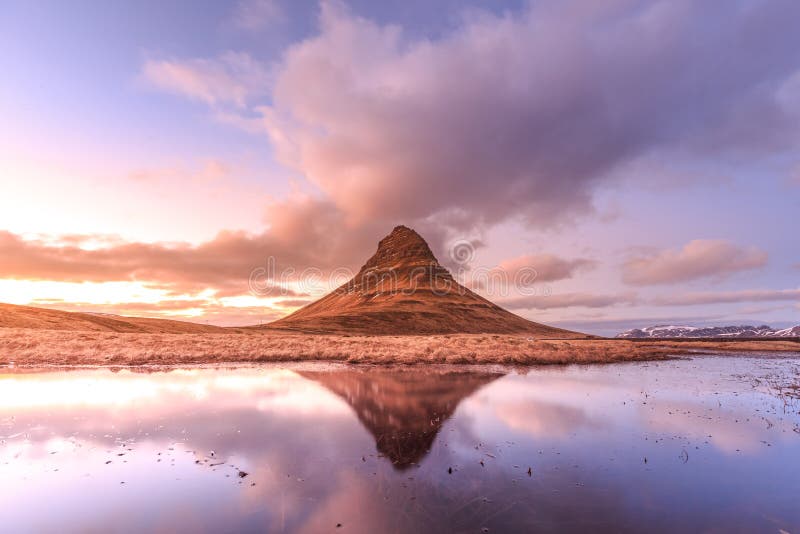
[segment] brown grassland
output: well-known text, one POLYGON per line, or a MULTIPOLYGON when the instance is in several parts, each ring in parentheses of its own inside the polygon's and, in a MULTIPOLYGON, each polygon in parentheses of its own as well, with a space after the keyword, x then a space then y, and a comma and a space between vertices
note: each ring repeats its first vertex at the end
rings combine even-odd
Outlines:
POLYGON ((362 336, 318 335, 249 331, 222 333, 133 333, 98 331, 76 331, 10 328, 0 328, 0 364, 24 366, 55 365, 112 365, 116 366, 197 364, 249 362, 313 361, 384 364, 449 363, 454 364, 507 364, 518 365, 614 362, 656 360, 697 353, 742 351, 781 352, 800 352, 800 344, 789 341, 703 341, 681 342, 659 341, 636 342, 616 339, 536 339, 519 335, 479 334, 416 336, 362 336))

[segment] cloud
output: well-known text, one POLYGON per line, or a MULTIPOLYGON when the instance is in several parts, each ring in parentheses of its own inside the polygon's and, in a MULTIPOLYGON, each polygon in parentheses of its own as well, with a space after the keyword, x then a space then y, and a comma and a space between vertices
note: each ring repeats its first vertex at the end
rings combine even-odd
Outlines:
POLYGON ((573 307, 604 308, 624 304, 634 304, 638 301, 636 293, 627 293, 608 295, 600 295, 585 293, 565 293, 561 294, 522 296, 498 300, 500 305, 511 310, 547 309, 573 307))
POLYGON ((520 13, 497 15, 483 13, 466 18, 458 28, 438 39, 411 40, 398 26, 383 26, 353 14, 337 2, 322 2, 319 34, 289 48, 277 69, 271 105, 257 106, 279 158, 318 185, 353 221, 375 217, 424 218, 447 212, 469 213, 473 222, 491 223, 515 216, 536 225, 552 224, 591 211, 593 190, 619 166, 657 152, 689 156, 770 153, 795 147, 796 116, 781 99, 787 81, 800 70, 800 57, 785 51, 800 48, 800 37, 790 22, 800 17, 800 4, 786 0, 737 6, 673 0, 592 3, 547 1, 532 3, 520 13))
POLYGON ((628 329, 645 327, 662 324, 682 324, 707 325, 725 318, 727 316, 715 315, 690 316, 680 315, 682 316, 620 317, 607 317, 603 316, 584 318, 576 318, 552 322, 564 328, 573 328, 577 330, 592 328, 608 333, 612 332, 617 333, 628 329))
MULTIPOLYGON (((733 408, 729 419, 699 417, 695 415, 701 408, 701 403, 671 399, 667 401, 657 400, 649 402, 649 406, 640 408, 643 426, 662 435, 681 435, 687 442, 698 441, 709 443, 723 453, 740 459, 742 454, 755 455, 763 453, 764 435, 763 422, 755 418, 752 419, 746 415, 746 410, 739 411, 733 408), (737 424, 731 424, 732 419, 737 424)), ((711 395, 710 391, 705 395, 711 395)))
POLYGON ((747 302, 780 301, 800 301, 800 289, 787 289, 783 290, 747 290, 720 292, 698 292, 659 297, 652 300, 653 304, 665 306, 682 305, 694 305, 747 302))
POLYGON ((222 187, 232 178, 232 169, 226 162, 215 159, 206 159, 192 167, 180 166, 149 168, 141 168, 133 171, 127 177, 133 181, 147 183, 154 183, 161 187, 170 184, 178 183, 182 187, 196 186, 202 184, 217 184, 222 187))
POLYGON ((644 316, 638 315, 634 317, 606 317, 602 316, 574 318, 553 321, 549 323, 559 327, 583 332, 612 337, 624 331, 635 328, 641 328, 655 325, 690 324, 697 326, 711 326, 731 323, 727 315, 677 316, 644 316))
MULTIPOLYGON (((375 252, 379 239, 391 231, 393 224, 377 220, 354 225, 348 223, 344 214, 329 201, 302 194, 295 194, 285 199, 267 204, 264 222, 267 228, 261 232, 221 231, 214 238, 198 244, 161 242, 151 243, 125 241, 113 236, 100 235, 27 238, 0 229, 0 279, 82 282, 139 281, 157 289, 168 290, 176 297, 211 289, 218 298, 250 294, 250 276, 255 272, 257 285, 267 288, 262 296, 307 297, 309 293, 325 291, 329 281, 343 283, 375 252)), ((446 258, 446 234, 434 224, 422 221, 416 228, 426 239, 439 258, 446 258)))
MULTIPOLYGON (((435 38, 413 38, 396 25, 382 25, 354 14, 338 1, 321 2, 318 33, 287 48, 276 64, 269 66, 239 51, 208 58, 148 60, 142 74, 156 87, 210 104, 216 119, 270 137, 277 158, 316 185, 350 223, 379 220, 419 225, 420 221, 448 231, 474 229, 513 218, 538 227, 558 224, 593 212, 593 195, 602 185, 625 175, 631 180, 648 181, 639 171, 658 162, 660 175, 681 177, 681 188, 698 181, 719 181, 721 176, 703 171, 705 158, 772 156, 796 149, 799 114, 793 89, 800 79, 800 57, 785 51, 800 48, 800 36, 791 24, 800 16, 800 3, 778 0, 731 8, 724 4, 683 0, 630 0, 596 3, 546 0, 498 15, 473 9, 459 24, 435 38)), ((234 12, 241 24, 255 27, 279 16, 280 8, 273 0, 240 2, 234 12)))
POLYGON ((783 82, 776 92, 776 98, 779 104, 787 113, 800 116, 800 70, 783 82))
POLYGON ((243 108, 255 99, 267 95, 271 84, 271 75, 268 68, 246 53, 236 52, 227 52, 215 58, 200 58, 185 60, 166 59, 160 60, 148 60, 143 66, 142 75, 147 82, 159 89, 200 101, 212 106, 227 105, 243 108))
POLYGON ((540 439, 563 439, 573 435, 580 429, 596 429, 602 425, 593 419, 582 409, 578 407, 533 399, 526 399, 503 403, 496 407, 495 416, 511 429, 523 432, 528 435, 540 439))
POLYGON ((739 315, 758 315, 775 312, 776 311, 792 310, 793 306, 790 304, 786 304, 782 305, 756 305, 742 306, 735 311, 739 315))
POLYGON ((222 231, 214 238, 201 244, 121 242, 86 236, 83 240, 71 235, 66 242, 57 243, 52 240, 28 240, 6 231, 0 231, 0 279, 55 280, 71 282, 96 281, 145 281, 159 287, 172 288, 177 292, 194 291, 210 288, 225 294, 247 294, 250 274, 255 269, 268 267, 269 258, 274 259, 274 276, 280 278, 282 272, 289 280, 298 278, 305 269, 315 269, 324 273, 340 267, 355 269, 373 252, 379 237, 391 229, 367 225, 352 229, 346 225, 340 212, 331 203, 306 196, 298 195, 268 206, 267 229, 259 234, 240 231, 222 231), (82 243, 87 240, 97 245, 86 249, 82 243))
POLYGON ((536 255, 527 255, 505 260, 498 265, 498 269, 505 272, 511 280, 524 269, 535 269, 537 282, 556 281, 571 278, 578 272, 591 269, 598 265, 595 261, 583 258, 571 259, 565 259, 549 254, 540 254, 536 255))
POLYGON ((793 186, 800 186, 800 161, 791 167, 788 172, 788 176, 787 183, 793 186))
POLYGON ((281 300, 274 303, 279 306, 291 308, 301 307, 308 304, 313 301, 310 299, 284 299, 286 300, 281 300))
POLYGON ((231 21, 235 27, 248 31, 256 32, 285 21, 286 16, 282 7, 276 0, 240 0, 235 7, 231 17, 231 21))
POLYGON ((645 255, 640 255, 627 260, 623 266, 623 280, 628 284, 643 285, 667 284, 695 280, 710 277, 721 278, 739 272, 763 267, 767 261, 767 253, 755 248, 743 248, 724 240, 693 240, 679 250, 665 250, 645 255))

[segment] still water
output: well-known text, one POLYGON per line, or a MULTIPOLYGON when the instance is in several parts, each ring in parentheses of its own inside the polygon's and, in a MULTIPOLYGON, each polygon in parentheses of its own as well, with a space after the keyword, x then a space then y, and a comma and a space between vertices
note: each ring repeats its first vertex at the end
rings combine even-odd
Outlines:
POLYGON ((526 369, 490 368, 382 368, 312 365, 177 369, 0 370, 0 532, 25 532, 500 532, 565 531, 800 532, 800 359, 763 357, 707 357, 677 361, 526 369))

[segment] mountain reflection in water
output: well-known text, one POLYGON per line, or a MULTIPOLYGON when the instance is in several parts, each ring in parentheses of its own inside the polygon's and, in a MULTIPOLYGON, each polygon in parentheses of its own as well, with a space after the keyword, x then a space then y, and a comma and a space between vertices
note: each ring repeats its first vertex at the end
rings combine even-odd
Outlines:
POLYGON ((452 415, 460 402, 483 386, 501 377, 500 373, 458 371, 438 372, 420 369, 389 370, 385 369, 316 371, 299 371, 300 375, 322 385, 342 398, 352 407, 359 420, 374 438, 377 450, 388 458, 398 470, 404 470, 420 462, 429 451, 442 426, 452 415))

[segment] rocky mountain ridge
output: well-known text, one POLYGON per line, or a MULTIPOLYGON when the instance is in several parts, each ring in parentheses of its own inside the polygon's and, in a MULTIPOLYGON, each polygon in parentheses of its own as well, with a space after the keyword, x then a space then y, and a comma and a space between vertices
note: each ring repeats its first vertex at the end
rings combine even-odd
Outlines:
POLYGON ((647 338, 744 338, 771 337, 800 337, 800 325, 783 329, 775 329, 767 325, 754 326, 748 325, 713 327, 704 327, 665 325, 657 325, 638 329, 631 329, 617 335, 616 338, 632 338, 636 339, 647 338))

